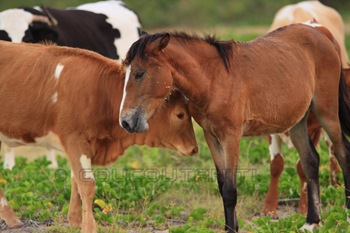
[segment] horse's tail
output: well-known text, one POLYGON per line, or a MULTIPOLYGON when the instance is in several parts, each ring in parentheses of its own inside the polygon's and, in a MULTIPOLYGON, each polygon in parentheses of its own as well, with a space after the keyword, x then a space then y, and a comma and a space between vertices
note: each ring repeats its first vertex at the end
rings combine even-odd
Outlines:
POLYGON ((339 111, 338 113, 342 130, 346 135, 350 136, 350 99, 348 90, 345 79, 344 72, 342 69, 341 73, 339 87, 339 111))

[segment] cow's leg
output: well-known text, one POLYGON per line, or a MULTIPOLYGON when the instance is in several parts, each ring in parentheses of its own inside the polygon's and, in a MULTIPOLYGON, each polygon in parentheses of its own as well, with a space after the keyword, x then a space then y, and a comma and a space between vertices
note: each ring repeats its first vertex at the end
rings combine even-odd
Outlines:
POLYGON ((10 147, 7 145, 3 143, 2 143, 4 150, 5 153, 4 158, 4 169, 7 169, 12 170, 15 165, 15 149, 10 147))
POLYGON ((15 213, 11 207, 10 206, 7 200, 2 191, 1 189, 0 192, 0 218, 4 219, 9 229, 10 228, 18 228, 23 226, 23 224, 17 217, 15 213))
MULTIPOLYGON (((82 209, 83 213, 82 218, 82 232, 87 233, 96 233, 96 225, 93 214, 93 201, 95 194, 96 190, 96 185, 94 177, 92 172, 91 161, 91 156, 92 154, 89 150, 89 146, 87 142, 78 143, 74 143, 82 141, 78 138, 67 138, 68 145, 65 146, 67 155, 68 156, 75 181, 82 203, 82 209)), ((73 196, 74 200, 75 200, 76 196, 73 196)), ((76 203, 74 203, 74 204, 76 208, 76 203)))
POLYGON ((239 155, 239 147, 240 133, 237 134, 236 137, 232 137, 226 142, 220 142, 214 135, 205 132, 205 137, 212 154, 213 159, 217 170, 217 177, 219 189, 223 200, 225 216, 225 230, 230 233, 234 232, 238 232, 238 221, 235 210, 236 205, 237 201, 236 178, 239 155))
POLYGON ((266 215, 267 214, 272 215, 275 219, 277 216, 276 212, 278 204, 278 185, 279 179, 284 168, 284 160, 281 151, 282 141, 278 134, 273 134, 268 137, 270 157, 270 184, 268 192, 266 196, 262 213, 266 215))
POLYGON ((298 210, 299 208, 299 213, 306 215, 307 213, 308 204, 307 189, 307 182, 306 177, 302 169, 302 167, 300 159, 298 159, 296 167, 297 171, 300 181, 300 196, 298 210))
POLYGON ((81 201, 81 197, 80 197, 76 181, 75 180, 73 172, 72 171, 71 178, 72 187, 71 190, 70 203, 69 207, 68 218, 70 225, 76 227, 81 228, 82 222, 82 214, 81 201))
POLYGON ((54 149, 47 149, 46 152, 46 159, 52 163, 47 167, 54 169, 57 169, 58 168, 58 164, 56 158, 56 153, 54 149))
POLYGON ((320 210, 319 175, 319 156, 315 149, 313 143, 311 142, 307 128, 307 113, 301 121, 291 128, 290 133, 290 137, 292 141, 300 156, 300 160, 303 171, 306 177, 307 182, 308 194, 308 211, 306 220, 306 224, 303 228, 311 229, 319 224, 320 220, 320 210))
POLYGON ((341 173, 338 162, 334 154, 334 150, 333 145, 328 135, 325 132, 325 140, 328 147, 328 151, 330 159, 330 173, 331 185, 334 186, 340 186, 339 181, 336 175, 341 173))

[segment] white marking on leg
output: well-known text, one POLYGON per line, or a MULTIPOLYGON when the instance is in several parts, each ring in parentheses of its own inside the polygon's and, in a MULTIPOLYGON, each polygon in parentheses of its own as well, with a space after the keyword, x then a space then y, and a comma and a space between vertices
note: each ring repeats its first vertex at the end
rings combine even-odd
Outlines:
POLYGON ((314 223, 314 224, 305 223, 300 229, 300 231, 305 232, 307 231, 305 230, 311 231, 309 232, 314 232, 314 231, 319 225, 314 223))
POLYGON ((10 148, 8 145, 4 144, 3 145, 5 150, 4 161, 4 169, 7 169, 12 170, 15 165, 15 153, 14 148, 10 148))
POLYGON ((64 67, 65 66, 59 63, 56 67, 54 75, 55 79, 58 80, 62 71, 64 67))
POLYGON ((294 148, 294 146, 292 142, 290 137, 285 133, 281 133, 283 134, 279 134, 280 137, 283 142, 287 145, 288 149, 290 149, 294 148))
POLYGON ((307 182, 304 182, 303 185, 302 190, 303 192, 307 192, 307 182))
POLYGON ((123 95, 120 107, 120 111, 119 113, 121 116, 122 109, 123 109, 126 96, 126 87, 130 77, 131 69, 131 65, 129 65, 126 69, 125 81, 123 91, 123 95))
POLYGON ((72 169, 71 172, 71 178, 74 178, 74 174, 72 169))
POLYGON ((80 158, 80 163, 82 167, 84 176, 85 179, 89 179, 93 180, 94 178, 94 176, 92 170, 91 163, 91 159, 87 158, 87 156, 86 155, 82 155, 80 158))
POLYGON ((271 162, 275 157, 278 153, 279 154, 282 156, 280 152, 280 142, 279 135, 275 134, 271 134, 270 137, 271 135, 271 144, 269 146, 270 158, 271 162))
POLYGON ((5 198, 1 198, 0 202, 0 206, 3 208, 8 205, 8 203, 6 199, 5 198))
POLYGON ((52 163, 47 167, 55 169, 58 168, 58 164, 56 158, 56 154, 54 149, 47 149, 46 154, 46 159, 52 163))

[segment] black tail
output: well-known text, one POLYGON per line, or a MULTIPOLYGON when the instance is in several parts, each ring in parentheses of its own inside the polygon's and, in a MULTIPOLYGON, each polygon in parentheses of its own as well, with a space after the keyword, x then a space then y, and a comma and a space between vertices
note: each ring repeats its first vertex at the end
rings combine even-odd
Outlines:
POLYGON ((339 113, 338 113, 342 130, 342 132, 349 136, 350 136, 350 100, 347 86, 346 85, 345 79, 343 71, 342 70, 341 74, 339 86, 339 113))

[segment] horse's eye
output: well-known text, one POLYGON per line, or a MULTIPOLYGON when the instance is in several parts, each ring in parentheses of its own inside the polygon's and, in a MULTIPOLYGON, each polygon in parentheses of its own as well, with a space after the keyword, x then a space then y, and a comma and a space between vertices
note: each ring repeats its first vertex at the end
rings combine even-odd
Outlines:
POLYGON ((183 119, 184 117, 184 113, 180 113, 178 114, 177 115, 178 120, 179 119, 183 119))
POLYGON ((143 76, 145 72, 143 71, 138 71, 137 73, 136 71, 135 78, 136 80, 141 79, 143 76))

